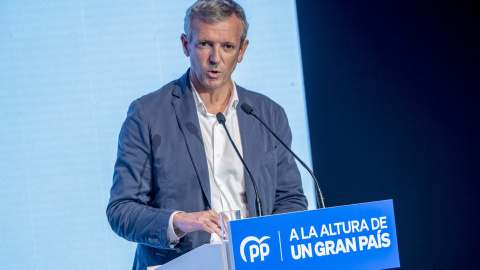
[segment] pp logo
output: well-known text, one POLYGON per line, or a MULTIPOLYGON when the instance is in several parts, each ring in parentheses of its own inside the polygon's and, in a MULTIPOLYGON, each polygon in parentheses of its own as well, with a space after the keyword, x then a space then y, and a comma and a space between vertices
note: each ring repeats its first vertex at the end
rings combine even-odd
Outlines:
POLYGON ((254 259, 260 256, 261 261, 264 261, 264 259, 269 253, 270 249, 268 244, 264 243, 262 243, 263 241, 270 238, 271 237, 265 236, 260 239, 260 240, 257 238, 253 236, 249 236, 244 239, 241 244, 240 247, 241 256, 244 261, 247 262, 247 260, 245 254, 245 247, 249 241, 254 241, 259 244, 258 245, 254 243, 249 246, 250 262, 254 263, 254 259))

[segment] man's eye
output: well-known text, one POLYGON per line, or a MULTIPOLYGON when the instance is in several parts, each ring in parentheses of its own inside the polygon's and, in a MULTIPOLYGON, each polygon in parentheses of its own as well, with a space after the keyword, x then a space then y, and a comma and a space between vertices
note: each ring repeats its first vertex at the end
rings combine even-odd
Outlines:
POLYGON ((207 42, 200 42, 197 44, 201 47, 206 47, 208 45, 207 42))
POLYGON ((225 48, 229 49, 233 49, 235 47, 232 45, 228 44, 224 46, 226 47, 225 48))

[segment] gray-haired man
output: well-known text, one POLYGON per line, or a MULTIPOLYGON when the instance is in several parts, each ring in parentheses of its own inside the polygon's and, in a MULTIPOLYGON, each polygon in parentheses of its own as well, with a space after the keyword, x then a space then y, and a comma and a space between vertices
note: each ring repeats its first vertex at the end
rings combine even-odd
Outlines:
POLYGON ((250 104, 287 144, 291 144, 291 134, 286 116, 282 108, 267 97, 244 89, 234 83, 231 77, 237 63, 241 62, 249 42, 246 38, 248 26, 242 7, 230 0, 202 0, 194 3, 187 11, 185 19, 185 34, 180 35, 185 56, 190 58, 191 68, 180 78, 151 93, 136 100, 132 103, 120 133, 118 154, 107 214, 112 229, 119 235, 138 244, 134 265, 134 269, 144 269, 148 266, 163 264, 201 245, 217 239, 220 232, 219 211, 240 210, 243 218, 255 216, 255 197, 251 180, 245 177, 243 167, 228 139, 223 127, 217 123, 215 116, 219 111, 225 115, 227 126, 235 143, 256 180, 265 215, 306 210, 307 204, 301 185, 300 175, 292 156, 281 146, 277 147, 277 142, 258 122, 237 109, 244 102, 250 104))

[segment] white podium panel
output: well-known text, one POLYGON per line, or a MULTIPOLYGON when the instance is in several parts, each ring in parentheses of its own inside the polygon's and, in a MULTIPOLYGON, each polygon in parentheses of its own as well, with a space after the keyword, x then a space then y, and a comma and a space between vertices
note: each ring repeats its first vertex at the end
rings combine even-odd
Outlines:
POLYGON ((227 243, 216 243, 214 244, 209 244, 201 246, 171 261, 164 265, 147 269, 162 270, 194 269, 201 270, 229 270, 228 263, 228 248, 227 243))

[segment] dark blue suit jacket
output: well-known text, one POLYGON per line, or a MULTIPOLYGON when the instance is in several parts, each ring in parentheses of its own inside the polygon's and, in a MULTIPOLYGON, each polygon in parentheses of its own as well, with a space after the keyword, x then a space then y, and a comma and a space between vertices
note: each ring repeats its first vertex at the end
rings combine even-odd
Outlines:
MULTIPOLYGON (((163 264, 199 246, 209 242, 211 236, 205 232, 194 232, 186 234, 175 248, 170 248, 166 232, 170 215, 175 211, 196 212, 210 209, 210 191, 208 167, 196 109, 187 71, 180 79, 173 81, 160 89, 136 100, 130 106, 127 117, 120 131, 117 160, 115 166, 111 196, 107 209, 108 220, 113 230, 120 236, 130 241, 138 243, 133 269, 144 269, 148 266, 163 264)), ((302 190, 300 174, 293 158, 257 120, 239 110, 238 115, 244 159, 256 181, 265 215, 307 210, 307 203, 302 190)), ((277 104, 263 95, 246 90, 237 85, 239 105, 244 102, 252 106, 257 114, 290 146, 291 140, 291 133, 284 110, 277 104)), ((255 216, 255 196, 253 186, 247 174, 245 174, 245 185, 250 216, 255 216)))

